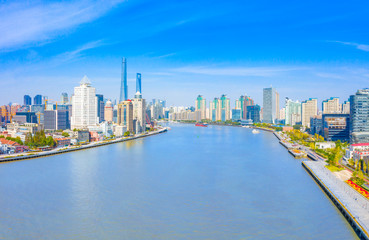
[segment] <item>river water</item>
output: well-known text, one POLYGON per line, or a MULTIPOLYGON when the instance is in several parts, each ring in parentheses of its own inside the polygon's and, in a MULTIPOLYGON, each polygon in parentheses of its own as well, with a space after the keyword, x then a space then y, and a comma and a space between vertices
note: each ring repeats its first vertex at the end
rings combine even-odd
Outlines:
POLYGON ((301 165, 301 161, 293 158, 278 142, 274 135, 268 132, 253 135, 250 129, 232 127, 210 126, 206 128, 182 124, 171 124, 171 130, 166 133, 142 139, 38 159, 0 164, 0 239, 344 239, 357 239, 356 235, 343 217, 301 165))

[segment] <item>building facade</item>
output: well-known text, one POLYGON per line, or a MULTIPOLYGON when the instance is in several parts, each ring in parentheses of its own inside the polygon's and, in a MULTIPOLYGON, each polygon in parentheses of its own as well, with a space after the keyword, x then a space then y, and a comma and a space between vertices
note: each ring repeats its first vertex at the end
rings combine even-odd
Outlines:
POLYGON ((106 103, 105 107, 104 108, 104 120, 109 122, 113 122, 113 106, 111 101, 109 99, 106 103))
POLYGON ((349 114, 323 114, 322 116, 323 132, 324 139, 327 141, 335 141, 339 140, 342 142, 348 142, 349 140, 349 114))
POLYGON ((276 120, 279 116, 279 95, 275 88, 269 87, 271 88, 264 88, 263 91, 263 122, 267 123, 271 123, 274 124, 276 120))
POLYGON ((297 124, 295 123, 301 122, 301 110, 302 112, 301 106, 302 106, 300 102, 298 100, 296 101, 291 100, 293 99, 286 98, 285 103, 285 124, 292 126, 297 124))
POLYGON ((369 143, 369 89, 363 89, 357 91, 355 95, 350 95, 350 144, 365 143, 369 143))
POLYGON ((139 92, 137 92, 134 99, 132 100, 133 108, 133 116, 134 132, 137 133, 141 133, 146 131, 146 103, 144 98, 143 100, 141 93, 139 92))
POLYGON ((310 128, 310 119, 318 114, 317 101, 317 99, 315 98, 310 98, 310 99, 305 101, 301 103, 301 110, 302 114, 301 115, 302 125, 305 127, 310 128))
POLYGON ((28 95, 24 95, 24 105, 27 106, 32 105, 32 98, 28 95))
POLYGON ((254 123, 259 123, 261 122, 260 115, 260 111, 261 109, 259 105, 255 105, 251 106, 247 106, 247 119, 251 119, 253 122, 254 123))
POLYGON ((98 124, 97 105, 97 99, 95 91, 95 88, 91 87, 91 84, 88 78, 84 76, 80 83, 80 86, 74 88, 74 94, 72 97, 72 110, 71 125, 71 129, 85 129, 89 126, 93 126, 98 124))
POLYGON ((198 95, 198 96, 195 102, 195 110, 197 118, 197 119, 200 118, 198 121, 200 121, 204 119, 206 119, 206 100, 202 95, 198 95))
POLYGON ((134 132, 133 119, 133 105, 131 100, 127 100, 118 104, 117 123, 118 125, 123 126, 127 129, 125 130, 128 131, 132 133, 134 132))
POLYGON ((322 108, 323 114, 337 114, 342 112, 342 107, 339 102, 339 98, 335 97, 330 97, 332 98, 323 101, 322 104, 322 108))

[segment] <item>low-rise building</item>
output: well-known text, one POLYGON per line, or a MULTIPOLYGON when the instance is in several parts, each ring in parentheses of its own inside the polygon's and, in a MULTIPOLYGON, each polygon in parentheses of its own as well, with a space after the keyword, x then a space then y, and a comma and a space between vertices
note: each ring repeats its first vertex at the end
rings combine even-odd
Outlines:
POLYGON ((55 138, 56 144, 57 142, 57 147, 66 146, 72 145, 71 144, 71 138, 68 138, 65 137, 61 138, 55 138))
POLYGON ((336 146, 334 142, 317 142, 315 145, 316 148, 321 149, 326 149, 335 148, 336 146))

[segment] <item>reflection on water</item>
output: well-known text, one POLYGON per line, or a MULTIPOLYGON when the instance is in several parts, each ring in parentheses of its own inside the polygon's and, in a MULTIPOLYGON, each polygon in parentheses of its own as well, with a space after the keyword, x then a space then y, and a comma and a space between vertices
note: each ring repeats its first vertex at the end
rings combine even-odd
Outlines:
POLYGON ((346 239, 356 239, 355 235, 346 221, 301 166, 301 162, 292 158, 271 133, 252 134, 250 129, 231 127, 211 126, 204 128, 181 124, 173 124, 168 133, 87 150, 49 157, 0 165, 0 238, 11 239, 346 239))

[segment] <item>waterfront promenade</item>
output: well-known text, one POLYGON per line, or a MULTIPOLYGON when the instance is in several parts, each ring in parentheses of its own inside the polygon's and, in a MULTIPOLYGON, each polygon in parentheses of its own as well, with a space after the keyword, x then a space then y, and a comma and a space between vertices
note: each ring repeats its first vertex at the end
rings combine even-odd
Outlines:
POLYGON ((3 162, 17 161, 22 160, 26 160, 35 158, 44 157, 76 151, 103 146, 116 143, 132 140, 136 139, 150 136, 165 132, 169 129, 165 128, 162 128, 155 131, 147 133, 139 134, 134 136, 118 138, 113 140, 108 140, 97 142, 93 142, 86 145, 72 146, 65 147, 53 149, 53 150, 41 152, 37 152, 19 153, 11 155, 0 155, 0 163, 3 162))
POLYGON ((320 161, 316 162, 310 161, 303 161, 302 164, 305 168, 313 177, 327 194, 335 204, 349 222, 356 232, 361 239, 369 239, 369 201, 364 197, 344 182, 339 179, 334 175, 326 168, 324 163, 320 161))

